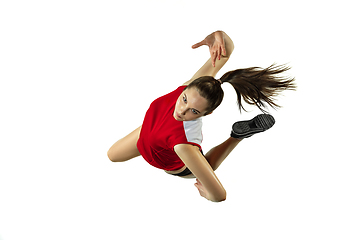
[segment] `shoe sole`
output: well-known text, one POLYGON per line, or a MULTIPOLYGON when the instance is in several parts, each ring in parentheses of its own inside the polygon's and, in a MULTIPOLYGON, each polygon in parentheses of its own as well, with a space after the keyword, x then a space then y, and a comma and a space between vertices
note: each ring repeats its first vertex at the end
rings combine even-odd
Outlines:
POLYGON ((263 132, 269 129, 275 124, 275 120, 271 115, 267 114, 261 114, 248 121, 240 121, 233 124, 231 136, 237 138, 245 138, 250 137, 255 134, 258 133, 263 132))

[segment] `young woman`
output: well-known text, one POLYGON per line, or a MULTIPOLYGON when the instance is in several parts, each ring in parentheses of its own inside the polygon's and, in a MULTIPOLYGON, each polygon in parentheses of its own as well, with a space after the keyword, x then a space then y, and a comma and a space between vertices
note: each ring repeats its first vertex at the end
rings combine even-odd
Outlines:
POLYGON ((131 133, 118 141, 109 149, 108 154, 109 159, 114 162, 123 162, 141 155, 152 166, 162 169, 167 173, 185 178, 197 178, 195 184, 201 196, 209 200, 217 202, 226 200, 226 191, 214 172, 241 140, 268 129, 274 125, 275 121, 271 115, 265 114, 258 115, 253 120, 237 122, 232 126, 231 136, 225 141, 212 149, 204 155, 201 149, 202 136, 201 131, 202 124, 201 118, 212 113, 221 104, 224 94, 220 84, 227 82, 234 87, 237 94, 240 112, 243 107, 241 103, 241 97, 248 103, 255 105, 264 112, 265 103, 274 108, 279 107, 274 101, 274 97, 283 90, 290 89, 295 90, 294 79, 281 77, 277 75, 289 69, 286 67, 273 65, 266 69, 254 68, 240 69, 225 73, 218 81, 214 78, 217 73, 228 60, 234 48, 234 44, 227 34, 221 31, 217 31, 207 36, 203 41, 191 46, 197 48, 203 45, 209 46, 211 57, 195 74, 192 78, 174 91, 155 100, 150 106, 146 114, 142 125, 131 133))

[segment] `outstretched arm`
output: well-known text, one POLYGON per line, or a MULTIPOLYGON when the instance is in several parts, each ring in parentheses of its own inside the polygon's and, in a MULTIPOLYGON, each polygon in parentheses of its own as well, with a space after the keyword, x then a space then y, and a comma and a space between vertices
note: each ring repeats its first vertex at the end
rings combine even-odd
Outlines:
POLYGON ((224 188, 219 180, 215 174, 212 168, 204 156, 200 152, 198 147, 193 145, 187 144, 179 144, 174 147, 175 151, 180 158, 195 176, 197 179, 197 183, 194 184, 198 189, 201 196, 209 200, 216 202, 224 201, 226 198, 226 192, 224 188))
POLYGON ((224 65, 228 60, 234 48, 234 44, 230 38, 225 32, 221 31, 217 31, 205 37, 205 39, 198 43, 193 45, 192 48, 194 49, 204 45, 208 45, 211 57, 208 60, 195 74, 190 80, 182 85, 188 85, 194 80, 202 76, 211 76, 215 77, 218 72, 224 65))

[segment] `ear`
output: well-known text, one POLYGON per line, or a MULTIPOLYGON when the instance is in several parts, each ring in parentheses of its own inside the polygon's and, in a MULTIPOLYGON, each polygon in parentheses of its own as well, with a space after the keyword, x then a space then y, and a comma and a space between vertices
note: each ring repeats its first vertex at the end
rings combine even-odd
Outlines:
POLYGON ((213 111, 209 112, 211 113, 207 113, 203 116, 205 116, 209 115, 213 113, 213 111))

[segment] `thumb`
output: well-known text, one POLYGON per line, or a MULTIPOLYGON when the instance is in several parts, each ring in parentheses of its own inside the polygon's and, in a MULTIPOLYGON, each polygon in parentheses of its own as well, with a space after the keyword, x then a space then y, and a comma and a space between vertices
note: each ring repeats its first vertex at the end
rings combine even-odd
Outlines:
POLYGON ((205 44, 204 40, 200 42, 193 45, 192 48, 194 49, 199 47, 203 45, 205 45, 205 44))

